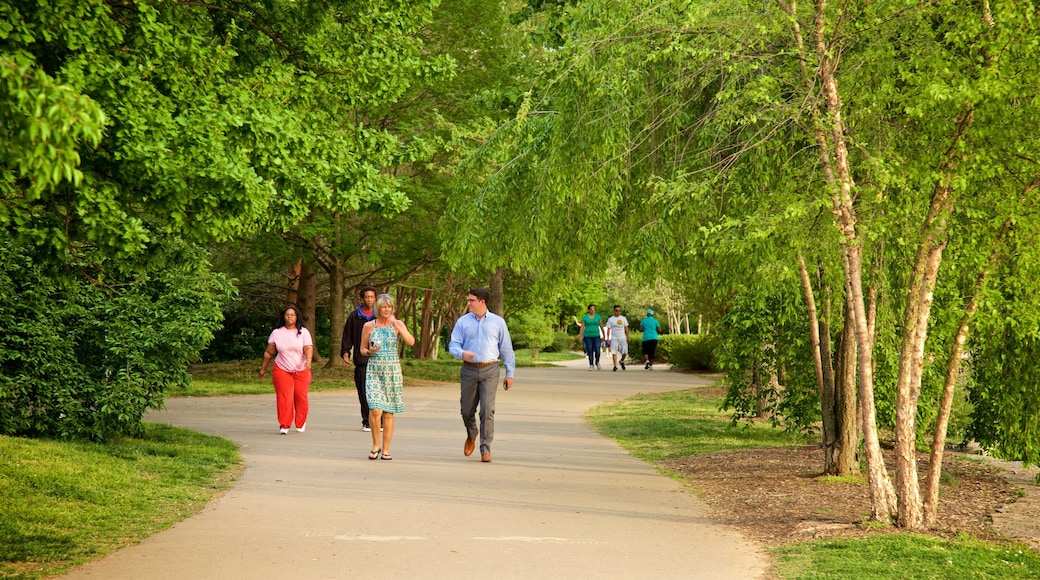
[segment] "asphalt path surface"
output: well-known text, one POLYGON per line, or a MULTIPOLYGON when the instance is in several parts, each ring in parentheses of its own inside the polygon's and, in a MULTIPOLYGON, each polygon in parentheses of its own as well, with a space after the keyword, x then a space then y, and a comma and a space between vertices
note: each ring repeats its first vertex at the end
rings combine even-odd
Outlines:
POLYGON ((462 451, 465 433, 458 410, 458 385, 411 387, 405 389, 405 412, 397 416, 391 461, 367 459, 371 434, 362 432, 354 389, 311 394, 307 432, 278 435, 273 395, 170 399, 165 411, 148 414, 149 419, 228 438, 239 445, 247 468, 231 489, 197 515, 126 549, 74 570, 67 578, 143 579, 276 578, 562 578, 761 578, 769 565, 761 548, 731 529, 712 523, 702 502, 683 486, 599 435, 582 420, 584 411, 597 404, 645 392, 660 392, 707 384, 710 378, 632 365, 626 372, 589 371, 582 360, 563 368, 518 368, 513 390, 498 392, 493 463, 481 463, 478 452, 465 458, 462 451))

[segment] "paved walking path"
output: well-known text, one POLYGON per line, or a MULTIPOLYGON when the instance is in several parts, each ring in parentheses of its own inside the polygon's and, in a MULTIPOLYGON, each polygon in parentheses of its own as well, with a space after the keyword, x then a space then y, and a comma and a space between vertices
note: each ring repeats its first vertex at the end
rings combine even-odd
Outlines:
POLYGON ((612 441, 599 436, 582 420, 583 411, 599 403, 644 392, 674 390, 704 384, 707 379, 660 369, 589 372, 579 361, 566 368, 519 369, 514 389, 498 394, 494 463, 482 464, 478 455, 463 457, 464 430, 458 414, 458 386, 413 387, 405 390, 406 413, 398 415, 391 461, 367 460, 371 434, 361 432, 355 392, 313 393, 306 433, 277 434, 273 396, 171 399, 167 411, 150 414, 147 418, 228 438, 239 444, 247 467, 233 488, 194 517, 97 562, 74 570, 67 578, 143 579, 274 578, 576 578, 759 578, 768 564, 761 549, 734 531, 711 523, 701 502, 677 482, 627 454, 612 441))

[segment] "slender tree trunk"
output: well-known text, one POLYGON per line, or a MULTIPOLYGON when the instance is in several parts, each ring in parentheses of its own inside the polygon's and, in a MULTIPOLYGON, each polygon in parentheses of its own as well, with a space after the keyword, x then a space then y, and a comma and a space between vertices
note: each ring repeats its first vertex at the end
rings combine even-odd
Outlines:
POLYGON ((345 365, 339 354, 341 349, 343 329, 345 325, 345 314, 346 310, 345 297, 345 267, 342 259, 334 254, 331 258, 329 276, 330 292, 329 299, 330 321, 330 348, 329 359, 326 364, 327 369, 345 365))
POLYGON ((873 343, 869 332, 862 288, 861 271, 861 256, 858 246, 847 245, 845 249, 845 265, 849 288, 851 289, 852 317, 857 346, 857 356, 861 425, 863 433, 864 450, 868 471, 868 485, 870 490, 872 509, 872 520, 891 522, 896 514, 896 499, 894 490, 885 465, 877 429, 873 374, 873 343))
MULTIPOLYGON (((300 311, 303 319, 303 324, 310 332, 313 338, 314 336, 316 315, 317 285, 317 278, 316 273, 309 262, 303 261, 301 265, 297 307, 300 311)), ((316 348, 313 352, 313 359, 315 363, 320 360, 320 356, 316 348)))
POLYGON ((287 280, 286 305, 298 305, 298 292, 300 281, 300 277, 302 265, 302 261, 298 260, 286 270, 285 275, 287 280))
POLYGON ((490 279, 490 286, 489 290, 490 296, 490 301, 488 305, 489 310, 498 315, 503 317, 504 307, 504 268, 498 268, 492 275, 490 279))
POLYGON ((857 219, 852 196, 853 182, 844 135, 844 124, 841 112, 841 101, 835 71, 835 67, 824 32, 824 14, 825 0, 817 0, 815 18, 816 40, 816 56, 820 64, 819 77, 828 115, 828 125, 820 125, 828 129, 829 137, 822 134, 824 145, 820 147, 825 162, 829 167, 833 162, 834 194, 834 212, 837 224, 845 239, 843 265, 852 299, 856 334, 864 448, 868 466, 868 481, 871 493, 873 520, 891 521, 896 512, 896 496, 884 462, 877 430, 873 374, 873 341, 870 335, 864 298, 862 276, 862 246, 856 230, 857 219))
POLYGON ((424 360, 431 358, 433 354, 435 345, 434 340, 435 335, 433 326, 433 289, 427 288, 424 292, 424 296, 421 316, 420 341, 417 351, 417 357, 424 360))
POLYGON ((826 324, 819 320, 811 281, 803 257, 798 255, 799 272, 808 313, 811 346, 821 408, 822 428, 822 444, 824 455, 824 474, 835 474, 835 467, 834 463, 835 453, 836 427, 833 374, 825 373, 824 360, 829 368, 830 362, 828 330, 826 324))
POLYGON ((756 360, 755 369, 752 374, 752 382, 756 403, 756 418, 762 419, 766 417, 763 389, 762 382, 762 376, 756 360))
POLYGON ((877 432, 873 376, 873 346, 864 300, 862 278, 862 247, 856 231, 856 217, 852 195, 853 183, 845 141, 840 94, 835 76, 836 64, 826 33, 826 0, 816 0, 814 10, 815 45, 811 56, 816 62, 815 70, 810 70, 810 54, 805 45, 800 26, 795 1, 776 0, 780 8, 788 15, 807 95, 821 94, 826 115, 817 106, 811 109, 814 135, 824 177, 832 191, 835 222, 843 237, 842 248, 846 290, 853 304, 852 315, 857 345, 861 422, 864 438, 864 450, 868 468, 868 481, 872 508, 872 520, 891 521, 896 511, 894 491, 885 466, 877 432))
POLYGON ((934 188, 928 212, 925 218, 911 276, 903 320, 903 332, 896 389, 897 396, 896 419, 896 463, 899 505, 896 525, 910 529, 919 529, 925 526, 924 508, 918 481, 916 452, 916 417, 920 395, 921 381, 933 293, 947 238, 948 222, 953 206, 951 195, 953 174, 958 157, 957 144, 964 136, 973 119, 973 113, 969 110, 961 116, 943 160, 940 177, 934 188))
MULTIPOLYGON (((947 368, 934 431, 923 506, 924 522, 926 526, 933 526, 936 520, 941 469, 944 454, 947 431, 957 379, 959 377, 964 346, 968 337, 970 324, 977 312, 979 298, 985 287, 989 274, 995 266, 999 258, 1004 241, 1014 222, 1009 218, 1002 225, 995 239, 986 266, 977 274, 971 297, 965 306, 964 312, 954 337, 953 345, 947 361, 947 368)), ((1020 203, 1024 202, 1034 190, 1040 188, 1040 176, 1031 182, 1024 190, 1020 203)))
POLYGON ((857 345, 855 337, 855 325, 852 317, 851 306, 846 295, 844 325, 839 339, 837 359, 837 369, 834 380, 835 388, 835 416, 836 428, 834 462, 834 475, 852 475, 860 472, 858 457, 861 424, 859 418, 857 402, 857 345))
POLYGON ((949 355, 943 389, 940 399, 938 413, 933 437, 922 510, 923 514, 923 525, 931 527, 936 521, 940 479, 946 437, 957 378, 960 373, 961 361, 964 345, 967 339, 970 322, 977 309, 979 295, 990 268, 986 268, 978 276, 975 283, 975 289, 962 317, 955 334, 953 346, 949 355))

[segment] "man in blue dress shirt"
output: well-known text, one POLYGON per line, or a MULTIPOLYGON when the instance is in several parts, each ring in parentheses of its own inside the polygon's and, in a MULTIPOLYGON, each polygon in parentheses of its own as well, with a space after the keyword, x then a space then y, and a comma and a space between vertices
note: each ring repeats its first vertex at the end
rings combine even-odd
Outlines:
POLYGON ((508 329, 504 320, 499 316, 489 311, 487 305, 490 295, 486 288, 473 288, 467 297, 468 313, 459 318, 454 326, 449 344, 449 351, 454 357, 463 361, 460 373, 461 393, 460 405, 462 418, 467 432, 467 438, 464 445, 464 455, 469 456, 475 449, 477 435, 481 435, 480 450, 481 462, 492 462, 490 448, 494 435, 495 401, 499 377, 499 358, 505 363, 504 389, 508 391, 512 386, 515 364, 515 358, 508 329), (480 407, 480 424, 478 429, 475 417, 478 403, 480 407))

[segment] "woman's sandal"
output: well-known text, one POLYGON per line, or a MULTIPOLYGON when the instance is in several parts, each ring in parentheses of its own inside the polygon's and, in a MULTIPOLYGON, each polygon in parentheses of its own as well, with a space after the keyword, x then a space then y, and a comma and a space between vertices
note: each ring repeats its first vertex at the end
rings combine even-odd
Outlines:
POLYGON ((381 454, 381 450, 377 450, 373 451, 370 451, 368 458, 370 460, 374 460, 379 458, 381 454))
POLYGON ((381 459, 384 460, 391 460, 393 459, 391 455, 387 454, 382 454, 381 459))

